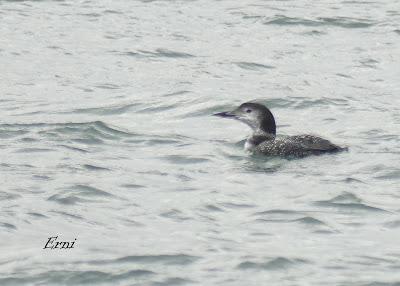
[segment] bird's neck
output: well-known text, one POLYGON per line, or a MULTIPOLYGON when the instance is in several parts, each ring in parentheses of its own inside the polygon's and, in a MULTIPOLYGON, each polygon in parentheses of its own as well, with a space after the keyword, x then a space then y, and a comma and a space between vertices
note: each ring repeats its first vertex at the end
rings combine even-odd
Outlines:
POLYGON ((245 143, 245 148, 247 151, 251 151, 256 147, 263 142, 270 140, 274 140, 276 135, 268 133, 260 129, 257 130, 255 130, 252 135, 248 137, 245 143))
POLYGON ((271 112, 268 117, 267 115, 260 123, 256 131, 258 132, 262 132, 268 134, 270 134, 274 136, 276 135, 276 125, 275 120, 271 112))

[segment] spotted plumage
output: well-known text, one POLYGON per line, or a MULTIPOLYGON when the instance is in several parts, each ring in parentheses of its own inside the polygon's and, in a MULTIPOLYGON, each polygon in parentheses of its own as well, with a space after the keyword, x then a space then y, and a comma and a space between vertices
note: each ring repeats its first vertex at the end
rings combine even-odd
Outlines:
POLYGON ((336 145, 325 139, 316 136, 310 135, 280 136, 276 136, 276 126, 274 117, 269 109, 263 105, 255 103, 244 103, 234 110, 232 111, 213 114, 222 117, 236 119, 246 124, 252 128, 253 134, 246 140, 245 149, 253 153, 273 156, 296 157, 302 157, 310 155, 315 155, 340 151, 346 149, 336 145))

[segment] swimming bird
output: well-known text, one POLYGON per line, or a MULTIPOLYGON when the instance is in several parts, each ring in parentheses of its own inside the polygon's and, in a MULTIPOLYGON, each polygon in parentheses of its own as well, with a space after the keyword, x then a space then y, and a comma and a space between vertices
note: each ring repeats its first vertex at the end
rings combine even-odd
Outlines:
POLYGON ((261 104, 250 102, 242 104, 232 111, 222 112, 213 115, 225 118, 235 119, 248 125, 253 131, 252 135, 248 137, 245 143, 245 149, 253 153, 272 156, 293 157, 302 157, 310 155, 315 155, 336 152, 347 149, 338 146, 325 139, 312 135, 276 136, 276 125, 274 116, 268 108, 261 104))

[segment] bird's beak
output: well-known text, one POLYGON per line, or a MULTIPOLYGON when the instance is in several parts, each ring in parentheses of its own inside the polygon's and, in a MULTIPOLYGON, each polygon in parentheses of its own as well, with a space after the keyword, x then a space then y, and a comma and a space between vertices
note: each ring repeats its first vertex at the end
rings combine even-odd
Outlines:
POLYGON ((212 115, 225 118, 236 118, 236 113, 235 115, 232 111, 228 111, 226 112, 222 112, 214 114, 212 115))

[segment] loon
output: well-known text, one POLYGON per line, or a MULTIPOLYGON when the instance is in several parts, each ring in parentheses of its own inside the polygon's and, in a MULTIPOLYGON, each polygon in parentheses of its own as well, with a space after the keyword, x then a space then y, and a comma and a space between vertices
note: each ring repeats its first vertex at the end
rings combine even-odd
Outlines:
POLYGON ((311 135, 282 136, 276 137, 276 126, 274 117, 270 110, 265 106, 261 104, 250 102, 242 104, 237 108, 232 111, 222 112, 214 114, 216 116, 238 120, 248 125, 253 130, 253 134, 246 140, 245 147, 246 150, 256 154, 260 154, 272 156, 293 157, 304 157, 310 155, 317 155, 325 153, 332 153, 347 149, 338 146, 325 139, 311 135))

